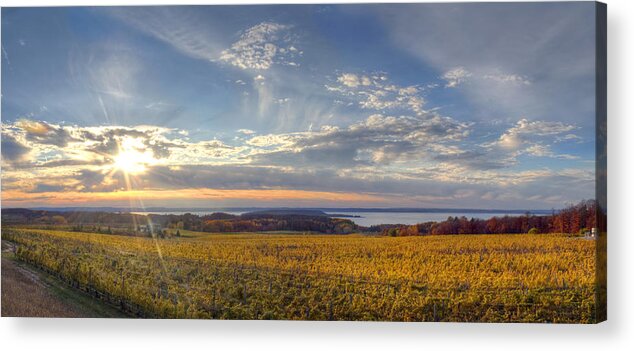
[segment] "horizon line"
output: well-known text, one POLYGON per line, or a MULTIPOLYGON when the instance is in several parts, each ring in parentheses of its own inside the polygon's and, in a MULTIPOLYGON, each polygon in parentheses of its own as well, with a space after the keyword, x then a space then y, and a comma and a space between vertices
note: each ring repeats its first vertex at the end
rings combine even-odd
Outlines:
POLYGON ((58 209, 81 209, 94 210, 105 209, 141 212, 160 212, 158 210, 183 211, 191 211, 200 212, 210 210, 236 210, 259 209, 288 209, 311 210, 338 210, 342 211, 346 210, 350 211, 354 210, 363 211, 384 211, 405 210, 402 212, 417 211, 454 211, 507 212, 527 212, 536 211, 543 212, 557 210, 557 208, 543 209, 532 209, 520 208, 516 209, 482 208, 454 208, 432 207, 326 207, 305 207, 283 206, 257 206, 213 207, 174 207, 154 206, 142 207, 126 206, 122 207, 116 206, 44 206, 22 207, 7 207, 1 206, 0 210, 19 209, 33 210, 58 209))

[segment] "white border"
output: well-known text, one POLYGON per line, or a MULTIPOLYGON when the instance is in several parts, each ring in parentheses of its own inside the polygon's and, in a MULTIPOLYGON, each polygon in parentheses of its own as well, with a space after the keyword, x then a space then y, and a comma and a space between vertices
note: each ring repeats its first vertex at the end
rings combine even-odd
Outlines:
MULTIPOLYGON (((0 318, 0 347, 6 350, 115 350, 119 349, 158 350, 216 349, 327 350, 333 349, 364 350, 418 350, 422 349, 463 350, 550 350, 617 350, 634 349, 633 307, 634 293, 633 285, 634 229, 632 208, 634 172, 631 159, 634 152, 634 113, 631 90, 627 90, 628 83, 634 81, 630 62, 634 62, 634 50, 630 44, 634 41, 634 7, 631 0, 608 0, 608 126, 608 158, 609 240, 608 303, 609 309, 608 322, 597 325, 562 325, 411 323, 311 322, 123 320, 93 319, 30 319, 0 318)), ((0 0, 0 6, 136 5, 174 4, 173 0, 63 1, 50 1, 0 0)), ((213 2, 228 4, 267 3, 263 1, 224 1, 213 2)), ((274 3, 314 3, 318 1, 289 1, 279 0, 274 3)), ((209 4, 210 1, 185 0, 189 4, 209 4)), ((378 2, 365 0, 348 2, 378 2)))

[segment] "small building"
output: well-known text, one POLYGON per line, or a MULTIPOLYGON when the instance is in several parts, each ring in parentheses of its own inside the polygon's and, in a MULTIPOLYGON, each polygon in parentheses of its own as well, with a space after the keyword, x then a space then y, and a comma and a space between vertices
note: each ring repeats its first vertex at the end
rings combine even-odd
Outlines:
POLYGON ((594 227, 590 230, 586 230, 584 233, 584 238, 589 240, 593 240, 596 239, 597 235, 597 229, 598 228, 594 227))
POLYGON ((150 233, 153 231, 152 230, 156 233, 161 231, 162 230, 162 226, 158 224, 156 224, 152 226, 148 225, 138 225, 138 232, 145 233, 150 233))

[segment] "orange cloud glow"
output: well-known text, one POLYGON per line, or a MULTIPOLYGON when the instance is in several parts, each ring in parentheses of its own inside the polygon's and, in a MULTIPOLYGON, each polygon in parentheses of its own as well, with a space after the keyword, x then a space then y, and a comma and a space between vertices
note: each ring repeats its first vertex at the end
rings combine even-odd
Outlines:
POLYGON ((8 191, 2 192, 2 201, 4 206, 17 206, 39 202, 44 202, 48 205, 54 206, 65 205, 80 205, 90 203, 128 201, 175 200, 203 200, 218 201, 239 199, 257 201, 295 200, 310 201, 364 202, 380 202, 386 200, 382 197, 368 194, 312 191, 277 189, 244 190, 240 189, 213 189, 205 188, 199 189, 191 188, 189 189, 167 190, 140 190, 105 192, 53 192, 31 193, 19 191, 8 191))

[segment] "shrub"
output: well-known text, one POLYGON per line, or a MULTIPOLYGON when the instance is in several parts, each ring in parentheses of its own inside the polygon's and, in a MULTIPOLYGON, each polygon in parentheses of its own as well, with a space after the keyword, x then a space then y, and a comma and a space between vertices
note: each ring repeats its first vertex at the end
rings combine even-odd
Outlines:
POLYGON ((531 228, 528 232, 528 234, 538 234, 539 232, 540 231, 536 228, 535 227, 531 228))

